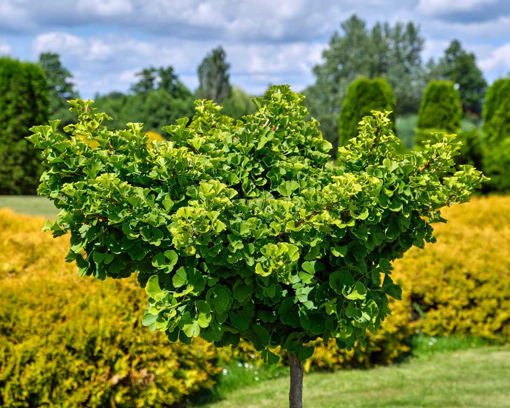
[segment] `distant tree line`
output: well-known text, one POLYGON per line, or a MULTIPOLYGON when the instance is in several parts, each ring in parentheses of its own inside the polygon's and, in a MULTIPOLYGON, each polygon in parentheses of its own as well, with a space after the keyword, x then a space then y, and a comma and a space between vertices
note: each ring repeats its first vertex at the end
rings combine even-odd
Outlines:
MULTIPOLYGON (((341 24, 341 30, 333 34, 327 47, 323 52, 323 61, 313 68, 315 82, 305 89, 306 103, 311 115, 319 120, 324 137, 334 145, 331 153, 334 159, 339 145, 346 143, 355 133, 360 118, 374 109, 394 111, 391 117, 394 128, 396 116, 420 113, 416 128, 410 134, 413 138, 406 146, 411 148, 415 135, 419 145, 438 130, 460 133, 464 143, 462 161, 486 169, 504 182, 494 181, 492 185, 496 190, 507 183, 509 149, 507 83, 498 82, 498 91, 492 90, 484 103, 487 84, 473 54, 466 51, 458 40, 453 40, 440 58, 423 62, 422 55, 424 41, 419 28, 413 22, 392 24, 380 21, 369 29, 363 20, 354 15, 341 24), (468 131, 460 125, 460 117, 480 118, 483 106, 483 130, 474 125, 468 131), (482 147, 485 135, 487 141, 494 141, 498 148, 482 147)), ((31 126, 58 118, 62 129, 73 120, 67 100, 79 97, 71 72, 62 65, 58 54, 47 52, 40 55, 38 64, 24 63, 5 57, 0 60, 0 194, 31 194, 40 172, 39 158, 25 140, 31 126)), ((251 96, 230 82, 230 67, 225 50, 219 46, 207 54, 197 68, 198 88, 193 92, 180 80, 173 66, 147 67, 140 70, 128 91, 94 95, 96 107, 113 117, 108 126, 121 129, 128 122, 143 122, 145 130, 161 133, 161 128, 181 117, 191 118, 194 112, 194 100, 198 98, 211 99, 223 106, 223 112, 237 120, 256 110, 251 96)))
POLYGON ((306 101, 312 115, 319 120, 324 135, 334 146, 338 146, 338 116, 349 86, 353 80, 359 77, 386 79, 393 89, 396 100, 396 114, 416 113, 420 105, 422 94, 428 82, 434 79, 444 79, 453 81, 459 90, 464 111, 479 115, 487 84, 480 70, 477 66, 474 54, 465 51, 458 40, 453 40, 439 61, 430 60, 425 64, 422 58, 424 40, 419 31, 419 27, 412 22, 391 24, 378 22, 370 30, 362 19, 354 15, 341 24, 341 31, 333 34, 328 47, 322 52, 323 62, 313 68, 315 83, 304 90, 306 101))
MULTIPOLYGON (((226 53, 222 47, 218 47, 210 52, 199 65, 198 70, 199 87, 194 93, 180 80, 173 66, 149 67, 143 69, 136 74, 136 81, 127 92, 114 91, 104 95, 96 94, 94 98, 97 108, 109 114, 113 118, 108 124, 113 128, 120 128, 128 122, 143 122, 146 130, 161 131, 162 127, 184 116, 192 116, 194 109, 194 100, 199 98, 211 99, 224 106, 224 113, 237 119, 246 114, 253 112, 255 108, 251 96, 239 88, 231 85, 229 71, 230 65, 227 61, 226 53)), ((72 115, 69 111, 67 100, 80 97, 72 81, 72 75, 62 64, 57 53, 41 53, 39 63, 46 75, 49 93, 49 114, 51 119, 56 118, 62 120, 62 128, 72 120, 72 115)))

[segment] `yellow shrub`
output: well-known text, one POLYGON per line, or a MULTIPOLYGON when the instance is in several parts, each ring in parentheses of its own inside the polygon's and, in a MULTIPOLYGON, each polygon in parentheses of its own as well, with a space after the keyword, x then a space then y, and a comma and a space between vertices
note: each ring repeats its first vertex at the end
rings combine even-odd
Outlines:
POLYGON ((426 246, 424 250, 414 248, 395 264, 394 278, 402 285, 404 292, 404 300, 413 316, 413 328, 430 335, 464 335, 488 338, 510 342, 510 196, 492 196, 474 199, 469 203, 444 209, 442 214, 450 221, 446 224, 435 225, 437 243, 426 246), (426 316, 420 318, 422 311, 426 316))
POLYGON ((213 386, 215 376, 219 372, 216 350, 204 341, 195 341, 189 346, 169 343, 164 335, 141 327, 141 319, 146 302, 144 291, 133 281, 126 282, 110 280, 101 282, 79 277, 74 266, 63 261, 68 245, 68 237, 53 240, 49 234, 41 232, 43 219, 17 215, 7 210, 0 210, 0 369, 0 407, 48 406, 52 407, 73 406, 102 407, 159 407, 174 404, 199 391, 213 386))
POLYGON ((162 136, 158 133, 154 131, 148 131, 144 133, 148 136, 148 138, 149 142, 156 141, 163 141, 165 140, 163 136, 162 136))

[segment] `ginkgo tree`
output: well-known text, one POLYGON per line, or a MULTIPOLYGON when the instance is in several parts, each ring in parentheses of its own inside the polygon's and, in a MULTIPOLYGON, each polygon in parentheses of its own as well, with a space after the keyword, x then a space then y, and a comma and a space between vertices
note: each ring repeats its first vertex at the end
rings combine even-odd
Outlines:
POLYGON ((322 138, 317 121, 309 118, 301 95, 293 93, 288 86, 273 86, 264 97, 256 100, 257 112, 238 121, 222 115, 220 106, 208 101, 198 101, 193 119, 184 118, 165 128, 167 141, 149 141, 140 124, 128 123, 126 130, 110 130, 104 123, 108 115, 96 112, 91 101, 71 100, 78 121, 60 134, 57 121, 33 128, 32 142, 41 150, 45 168, 38 193, 53 200, 59 211, 57 219, 47 227, 56 236, 70 233, 71 245, 67 260, 76 262, 81 275, 92 275, 99 279, 128 277, 135 272, 149 299, 143 319, 143 324, 165 332, 171 341, 187 342, 198 336, 219 346, 236 345, 242 338, 252 343, 268 362, 275 362, 280 353, 288 358, 291 374, 290 407, 301 407, 303 363, 314 351, 311 340, 335 338, 339 347, 349 348, 365 339, 368 331, 375 332, 389 313, 388 297, 400 298, 401 290, 391 277, 391 262, 412 247, 434 241, 431 223, 442 221, 440 207, 466 201, 484 176, 470 166, 455 167, 454 158, 459 148, 454 135, 444 134, 420 150, 401 155, 387 113, 375 112, 360 123, 358 136, 339 149, 337 165, 329 164, 331 144, 322 138))

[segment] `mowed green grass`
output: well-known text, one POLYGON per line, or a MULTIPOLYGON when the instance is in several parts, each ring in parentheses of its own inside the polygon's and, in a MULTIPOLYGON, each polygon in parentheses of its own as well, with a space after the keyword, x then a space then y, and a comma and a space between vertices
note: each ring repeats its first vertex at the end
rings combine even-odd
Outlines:
POLYGON ((7 207, 12 208, 15 212, 23 214, 42 216, 50 218, 56 217, 58 211, 51 201, 45 197, 33 196, 10 196, 0 195, 0 208, 7 207))
MULTIPOLYGON (((482 347, 473 349, 450 352, 435 353, 429 357, 415 358, 400 364, 365 370, 346 370, 333 373, 319 373, 305 374, 303 407, 310 408, 452 408, 462 407, 477 408, 501 408, 510 407, 510 347, 482 347)), ((227 394, 224 400, 207 406, 207 408, 275 408, 288 406, 288 378, 264 381, 252 386, 241 388, 227 394)))

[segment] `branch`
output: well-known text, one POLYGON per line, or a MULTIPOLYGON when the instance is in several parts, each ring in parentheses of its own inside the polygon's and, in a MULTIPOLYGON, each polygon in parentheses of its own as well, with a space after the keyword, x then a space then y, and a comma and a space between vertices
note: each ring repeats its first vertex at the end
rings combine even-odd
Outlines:
POLYGON ((370 151, 371 151, 376 147, 377 139, 379 135, 380 129, 380 127, 377 127, 374 138, 374 140, 369 150, 370 151))
POLYGON ((423 166, 419 169, 419 172, 422 172, 426 170, 431 166, 432 162, 438 158, 438 154, 436 152, 432 158, 431 160, 430 160, 423 166))
POLYGON ((306 217, 305 219, 301 219, 297 221, 296 220, 295 226, 297 227, 305 222, 310 220, 313 216, 315 216, 319 214, 324 210, 327 210, 328 210, 328 207, 326 205, 323 209, 323 210, 318 210, 313 212, 306 217))

